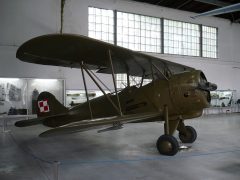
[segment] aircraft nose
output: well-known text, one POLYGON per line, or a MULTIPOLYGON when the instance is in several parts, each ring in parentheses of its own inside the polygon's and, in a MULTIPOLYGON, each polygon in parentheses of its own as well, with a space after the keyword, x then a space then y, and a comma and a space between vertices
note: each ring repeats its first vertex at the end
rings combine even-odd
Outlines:
POLYGON ((207 82, 199 84, 198 88, 202 89, 203 90, 209 91, 213 91, 217 89, 217 85, 213 83, 209 82, 207 82))
POLYGON ((217 85, 213 83, 207 82, 207 86, 209 91, 215 91, 217 89, 217 85))

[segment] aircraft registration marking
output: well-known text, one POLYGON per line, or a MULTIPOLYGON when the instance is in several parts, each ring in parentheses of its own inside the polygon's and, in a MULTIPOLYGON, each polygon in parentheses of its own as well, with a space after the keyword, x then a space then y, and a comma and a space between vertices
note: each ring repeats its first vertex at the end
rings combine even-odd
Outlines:
POLYGON ((50 111, 48 103, 48 101, 46 98, 45 100, 39 101, 38 102, 38 107, 41 113, 49 112, 50 111))

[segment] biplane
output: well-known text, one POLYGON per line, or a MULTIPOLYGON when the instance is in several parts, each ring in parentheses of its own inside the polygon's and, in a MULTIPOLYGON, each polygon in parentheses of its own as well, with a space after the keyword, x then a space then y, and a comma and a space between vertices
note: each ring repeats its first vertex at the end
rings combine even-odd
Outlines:
POLYGON ((178 152, 179 144, 177 140, 173 135, 177 129, 180 140, 184 143, 192 143, 197 139, 197 134, 194 128, 190 126, 185 126, 184 120, 201 116, 204 108, 208 107, 210 102, 210 91, 218 88, 215 84, 208 82, 203 72, 190 67, 175 63, 159 58, 154 57, 138 52, 87 37, 78 35, 66 34, 52 34, 34 38, 21 45, 17 51, 16 57, 25 62, 48 65, 76 68, 82 69, 81 70, 87 101, 84 103, 71 108, 67 108, 57 101, 55 97, 48 92, 42 92, 38 98, 38 107, 37 118, 29 120, 18 121, 15 125, 18 127, 23 127, 41 124, 53 128, 40 134, 39 137, 47 137, 62 134, 86 131, 95 128, 102 129, 97 132, 101 132, 120 129, 127 123, 138 123, 145 122, 164 121, 164 134, 157 139, 156 146, 160 154, 169 155, 174 155, 178 152), (86 77, 87 74, 91 79, 102 92, 104 95, 89 101, 86 77), (105 93, 103 86, 107 86, 98 78, 97 73, 102 73, 111 75, 114 88, 113 93, 105 93), (116 81, 115 74, 127 74, 127 84, 125 88, 119 91, 116 86, 116 81), (130 76, 141 77, 141 82, 136 86, 130 86, 130 76), (150 83, 143 85, 144 79, 152 79, 150 83))

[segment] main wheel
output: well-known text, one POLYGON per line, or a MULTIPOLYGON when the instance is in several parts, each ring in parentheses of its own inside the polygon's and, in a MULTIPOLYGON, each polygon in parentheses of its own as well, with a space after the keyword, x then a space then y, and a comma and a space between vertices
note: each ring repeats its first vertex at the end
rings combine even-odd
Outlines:
POLYGON ((171 156, 175 155, 178 151, 179 147, 179 144, 175 137, 174 137, 170 135, 163 135, 159 137, 157 141, 156 146, 160 154, 171 156))
POLYGON ((192 127, 191 126, 187 126, 185 127, 187 132, 185 133, 183 133, 179 132, 179 136, 180 140, 184 143, 192 143, 196 140, 197 136, 196 130, 192 127))

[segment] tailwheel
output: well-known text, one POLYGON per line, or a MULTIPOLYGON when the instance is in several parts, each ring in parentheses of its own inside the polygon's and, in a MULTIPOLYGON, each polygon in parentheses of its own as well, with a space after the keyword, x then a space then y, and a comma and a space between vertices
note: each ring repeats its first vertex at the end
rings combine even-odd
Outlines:
POLYGON ((179 144, 175 137, 174 137, 170 135, 163 135, 159 137, 156 144, 158 150, 160 154, 171 156, 175 155, 178 151, 179 147, 179 144))
POLYGON ((197 136, 197 132, 196 131, 193 127, 189 126, 185 126, 185 132, 183 132, 179 131, 179 136, 180 140, 184 143, 192 143, 196 140, 197 136))

